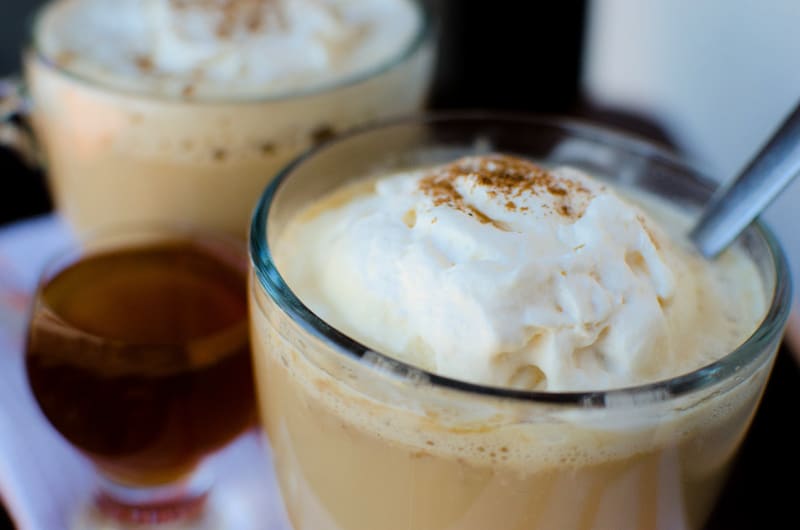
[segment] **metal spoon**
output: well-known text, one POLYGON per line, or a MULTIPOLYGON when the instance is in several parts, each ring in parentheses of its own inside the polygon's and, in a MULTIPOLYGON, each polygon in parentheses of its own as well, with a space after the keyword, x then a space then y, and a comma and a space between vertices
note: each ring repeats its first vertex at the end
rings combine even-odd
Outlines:
POLYGON ((715 257, 732 243, 741 232, 745 229, 800 172, 800 105, 798 105, 769 140, 756 155, 733 180, 717 190, 704 210, 699 220, 690 233, 690 238, 701 253, 708 258, 715 257))

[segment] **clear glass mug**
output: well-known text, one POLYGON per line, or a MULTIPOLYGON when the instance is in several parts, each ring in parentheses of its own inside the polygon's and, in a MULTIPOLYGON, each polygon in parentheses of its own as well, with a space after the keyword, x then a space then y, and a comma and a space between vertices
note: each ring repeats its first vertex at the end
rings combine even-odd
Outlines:
POLYGON ((269 178, 302 150, 340 130, 375 119, 414 111, 424 107, 433 72, 435 33, 431 11, 423 0, 412 0, 421 10, 421 22, 415 37, 404 49, 369 71, 328 84, 265 97, 258 96, 209 98, 126 92, 77 75, 41 50, 39 30, 43 16, 55 0, 43 7, 34 20, 30 43, 24 54, 24 82, 0 79, 0 142, 18 149, 31 161, 41 158, 47 165, 49 184, 57 209, 79 233, 132 223, 177 221, 227 232, 245 239, 251 210, 269 178), (29 120, 33 135, 12 118, 16 115, 29 120))
POLYGON ((570 164, 619 184, 652 192, 690 212, 698 210, 714 189, 692 166, 648 143, 595 126, 563 120, 477 115, 412 118, 354 132, 305 154, 286 168, 265 191, 254 213, 251 230, 250 319, 259 404, 288 513, 296 530, 487 530, 600 530, 698 530, 709 516, 765 388, 788 315, 791 288, 783 252, 768 229, 756 222, 737 242, 755 262, 766 288, 768 313, 749 339, 722 359, 691 373, 652 384, 604 392, 549 393, 507 390, 447 379, 392 359, 345 336, 307 309, 285 283, 271 256, 287 222, 300 209, 343 183, 377 172, 442 162, 488 148, 554 164, 570 164))

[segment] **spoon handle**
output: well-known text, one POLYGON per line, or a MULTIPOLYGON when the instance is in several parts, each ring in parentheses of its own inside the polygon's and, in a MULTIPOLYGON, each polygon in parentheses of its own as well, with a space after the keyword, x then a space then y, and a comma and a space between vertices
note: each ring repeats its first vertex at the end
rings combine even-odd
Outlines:
POLYGON ((789 183, 800 171, 800 105, 798 105, 770 139, 737 177, 716 191, 709 202, 699 220, 690 233, 690 238, 701 253, 708 258, 713 258, 726 248, 769 204, 789 183))

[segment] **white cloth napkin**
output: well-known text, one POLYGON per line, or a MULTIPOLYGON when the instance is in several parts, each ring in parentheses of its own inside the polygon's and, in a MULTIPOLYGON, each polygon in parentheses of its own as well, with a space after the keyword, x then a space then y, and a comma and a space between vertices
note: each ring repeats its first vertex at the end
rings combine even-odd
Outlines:
MULTIPOLYGON (((90 497, 95 481, 89 464, 49 426, 28 389, 23 368, 22 345, 31 297, 40 271, 51 255, 73 237, 64 223, 56 216, 48 215, 0 229, 0 494, 19 530, 60 530, 68 528, 79 506, 90 497)), ((217 478, 212 491, 212 503, 221 507, 229 517, 227 527, 234 529, 273 530, 289 530, 275 481, 268 446, 259 432, 253 430, 217 455, 210 466, 217 478)))

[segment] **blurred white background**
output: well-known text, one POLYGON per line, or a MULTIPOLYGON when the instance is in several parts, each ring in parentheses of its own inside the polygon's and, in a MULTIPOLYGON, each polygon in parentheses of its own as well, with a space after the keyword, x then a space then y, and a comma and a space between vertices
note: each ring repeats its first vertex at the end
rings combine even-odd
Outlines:
MULTIPOLYGON (((796 0, 772 0, 760 2, 749 0, 680 0, 658 1, 622 0, 590 0, 588 4, 581 89, 592 104, 629 111, 647 117, 662 126, 680 150, 710 175, 722 180, 733 177, 767 139, 800 100, 800 3, 796 0)), ((800 179, 797 179, 768 209, 764 217, 778 235, 787 250, 796 284, 800 281, 800 179)), ((791 339, 800 347, 800 304, 796 303, 791 339)))

